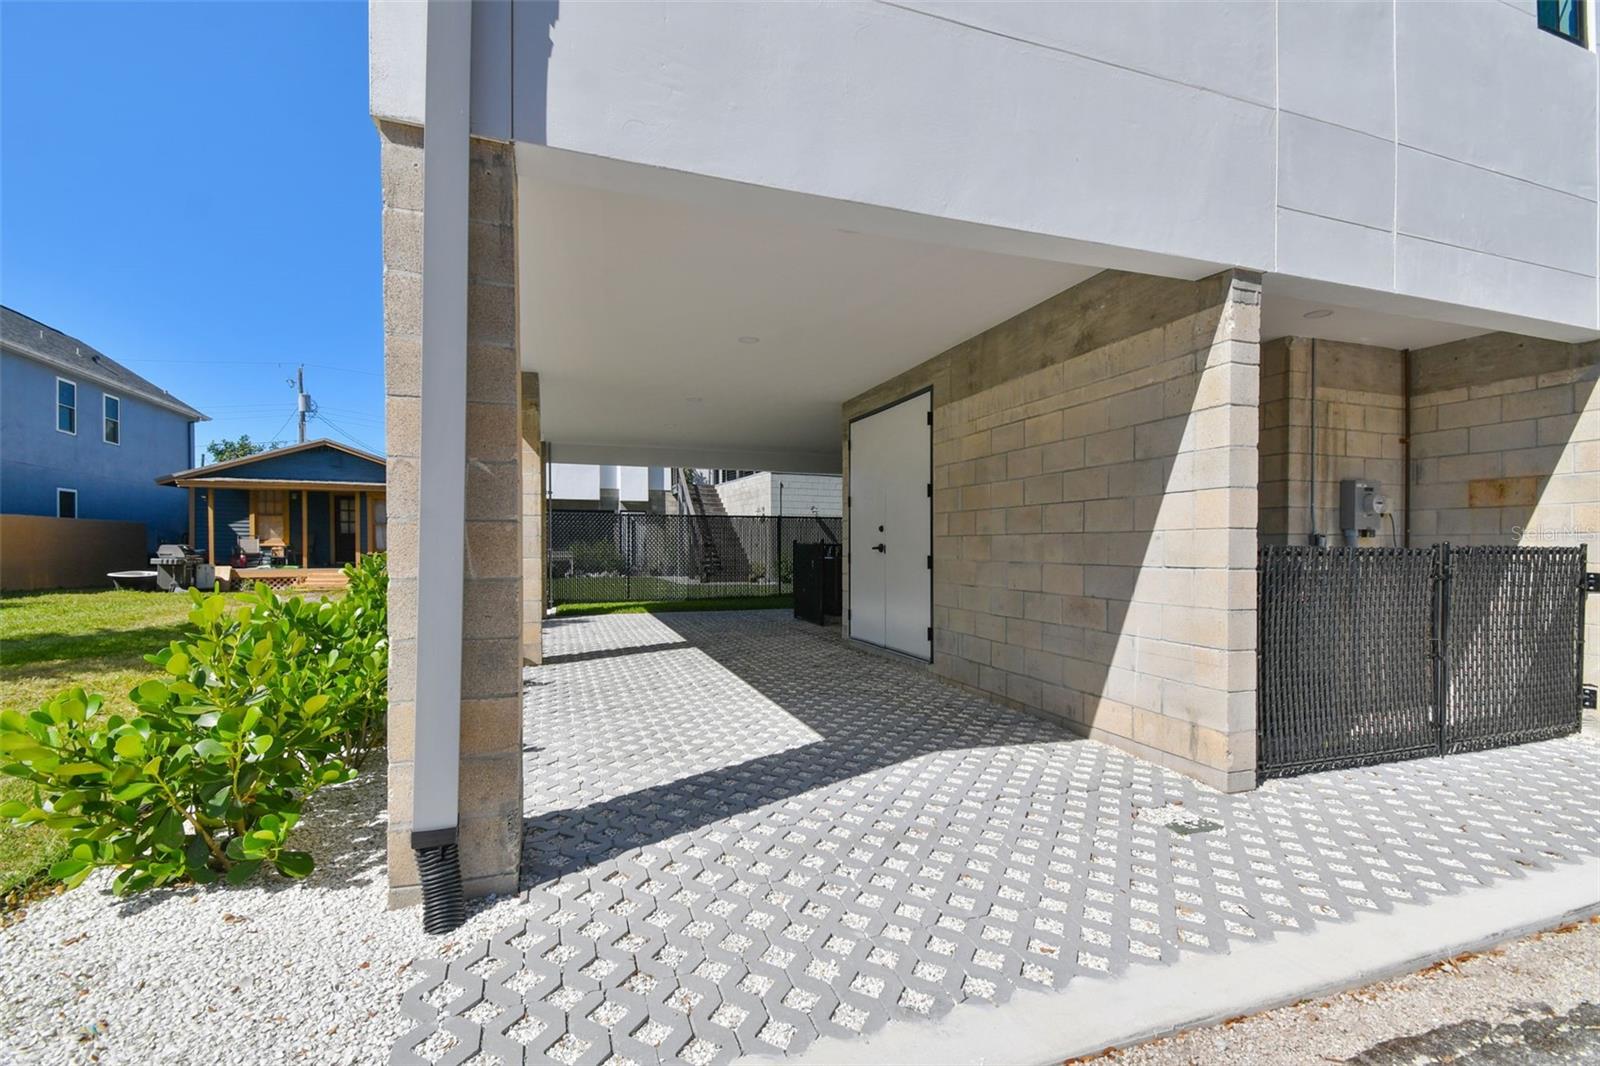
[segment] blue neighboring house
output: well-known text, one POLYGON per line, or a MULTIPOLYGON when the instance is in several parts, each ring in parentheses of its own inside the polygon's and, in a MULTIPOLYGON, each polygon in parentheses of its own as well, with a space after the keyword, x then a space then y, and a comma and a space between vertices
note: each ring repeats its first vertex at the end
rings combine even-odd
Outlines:
POLYGON ((214 563, 225 564, 242 553, 249 557, 261 551, 302 568, 334 568, 357 561, 362 554, 386 550, 386 467, 384 458, 326 439, 320 439, 165 475, 160 482, 186 491, 189 528, 185 541, 214 563))
POLYGON ((0 307, 0 513, 143 522, 150 551, 159 543, 183 541, 187 520, 187 502, 183 491, 156 483, 157 477, 193 463, 195 424, 208 417, 84 342, 7 307, 0 307))

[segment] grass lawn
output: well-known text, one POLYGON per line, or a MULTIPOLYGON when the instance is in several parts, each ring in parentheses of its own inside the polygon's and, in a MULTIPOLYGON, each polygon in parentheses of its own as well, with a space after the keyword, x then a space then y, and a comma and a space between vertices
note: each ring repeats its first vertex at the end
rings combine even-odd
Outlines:
POLYGON ((606 575, 602 576, 579 576, 555 578, 551 583, 551 599, 558 604, 602 604, 620 602, 684 601, 691 597, 697 600, 760 597, 780 595, 778 586, 771 582, 716 582, 702 583, 645 575, 606 575))
POLYGON ((570 603, 557 605, 555 609, 558 616, 566 616, 697 611, 716 611, 789 608, 793 607, 793 596, 788 594, 691 600, 636 600, 624 602, 570 603))
MULTIPOLYGON (((127 693, 140 681, 159 671, 143 661, 144 654, 155 652, 182 633, 193 605, 187 595, 119 590, 19 594, 0 598, 0 707, 28 712, 63 689, 78 686, 105 696, 105 712, 131 711, 127 693)), ((0 823, 0 897, 45 869, 63 853, 62 839, 40 825, 17 830, 0 823)), ((13 778, 0 777, 0 800, 28 798, 28 785, 13 778)))

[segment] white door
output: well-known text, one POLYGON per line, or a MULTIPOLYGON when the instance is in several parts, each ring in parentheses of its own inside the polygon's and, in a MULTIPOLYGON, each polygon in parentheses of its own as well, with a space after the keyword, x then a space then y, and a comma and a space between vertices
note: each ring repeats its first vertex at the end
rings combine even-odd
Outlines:
POLYGON ((925 392, 853 422, 850 427, 850 631, 853 638, 931 661, 931 394, 925 392))

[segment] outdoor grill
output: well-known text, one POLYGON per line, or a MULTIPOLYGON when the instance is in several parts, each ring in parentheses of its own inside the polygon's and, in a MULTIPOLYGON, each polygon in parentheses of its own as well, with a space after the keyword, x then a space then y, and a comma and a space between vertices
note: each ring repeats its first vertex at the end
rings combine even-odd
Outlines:
POLYGON ((195 585, 199 568, 205 561, 205 557, 185 544, 163 544, 158 547, 157 556, 150 558, 150 563, 156 570, 158 588, 165 590, 184 589, 195 585))

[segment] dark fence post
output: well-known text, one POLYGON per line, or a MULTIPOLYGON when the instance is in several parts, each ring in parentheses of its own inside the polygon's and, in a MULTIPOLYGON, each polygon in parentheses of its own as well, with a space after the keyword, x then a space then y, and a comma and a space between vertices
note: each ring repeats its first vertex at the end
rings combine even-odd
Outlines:
POLYGON ((1441 754, 1447 741, 1447 709, 1449 697, 1449 640, 1451 573, 1451 547, 1448 541, 1434 545, 1435 599, 1434 622, 1432 639, 1435 671, 1433 720, 1438 733, 1439 747, 1441 754))

